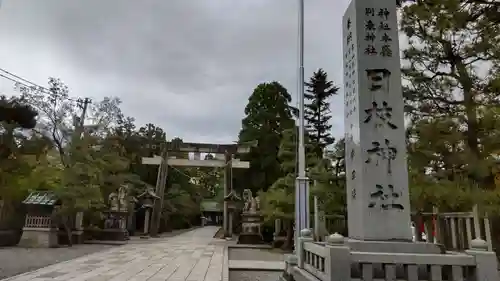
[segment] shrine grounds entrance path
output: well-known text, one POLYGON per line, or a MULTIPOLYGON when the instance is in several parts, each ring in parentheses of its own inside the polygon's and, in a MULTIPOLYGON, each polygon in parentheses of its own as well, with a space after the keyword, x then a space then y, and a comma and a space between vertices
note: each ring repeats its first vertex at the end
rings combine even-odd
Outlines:
POLYGON ((224 242, 213 238, 219 228, 215 226, 209 226, 189 231, 173 237, 152 240, 142 243, 129 244, 81 257, 68 261, 56 264, 6 279, 3 281, 47 281, 51 280, 70 281, 162 281, 228 281, 223 279, 224 255, 224 242))

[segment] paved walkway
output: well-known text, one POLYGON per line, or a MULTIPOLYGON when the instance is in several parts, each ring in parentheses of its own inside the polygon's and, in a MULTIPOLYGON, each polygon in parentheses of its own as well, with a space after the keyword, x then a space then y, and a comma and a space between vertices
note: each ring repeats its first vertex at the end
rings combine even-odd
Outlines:
POLYGON ((177 236, 154 241, 150 243, 130 244, 53 265, 3 280, 6 281, 47 281, 51 280, 78 281, 151 281, 227 281, 222 277, 224 258, 224 243, 211 243, 218 227, 209 226, 190 231, 177 236))

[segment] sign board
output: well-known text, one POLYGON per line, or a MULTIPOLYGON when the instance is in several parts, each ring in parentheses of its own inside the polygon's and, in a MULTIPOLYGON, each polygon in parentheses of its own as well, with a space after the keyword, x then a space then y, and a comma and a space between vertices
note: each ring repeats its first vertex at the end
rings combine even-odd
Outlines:
POLYGON ((158 156, 154 156, 156 157, 142 157, 142 164, 149 165, 160 165, 162 161, 162 157, 158 156))
POLYGON ((208 153, 219 154, 223 154, 228 152, 231 153, 246 153, 250 152, 250 146, 246 145, 232 144, 221 144, 199 143, 188 143, 185 142, 178 144, 177 143, 178 147, 169 142, 169 151, 190 152, 208 153))
MULTIPOLYGON (((227 164, 223 161, 219 160, 199 160, 179 159, 168 159, 168 165, 172 166, 183 167, 181 166, 190 167, 211 167, 215 168, 220 167, 225 167, 226 165, 227 164)), ((249 162, 236 160, 233 160, 232 165, 233 168, 242 168, 244 169, 249 168, 249 162)))
MULTIPOLYGON (((172 166, 185 167, 223 167, 227 164, 222 160, 200 160, 178 159, 168 159, 168 165, 172 166)), ((142 164, 149 165, 160 165, 161 161, 162 161, 161 157, 158 156, 154 157, 142 157, 142 164)), ((250 163, 246 161, 234 160, 231 163, 233 168, 246 169, 250 167, 250 163)))

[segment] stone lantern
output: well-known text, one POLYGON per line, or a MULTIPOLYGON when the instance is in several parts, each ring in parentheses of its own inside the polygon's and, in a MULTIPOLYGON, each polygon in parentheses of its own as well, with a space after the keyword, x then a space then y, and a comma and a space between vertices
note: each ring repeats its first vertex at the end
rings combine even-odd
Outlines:
POLYGON ((145 236, 149 233, 149 229, 151 216, 151 210, 153 209, 155 202, 155 200, 159 199, 159 198, 156 194, 153 189, 153 188, 148 187, 146 191, 139 195, 137 198, 141 205, 141 208, 145 208, 144 226, 144 230, 143 232, 145 236))

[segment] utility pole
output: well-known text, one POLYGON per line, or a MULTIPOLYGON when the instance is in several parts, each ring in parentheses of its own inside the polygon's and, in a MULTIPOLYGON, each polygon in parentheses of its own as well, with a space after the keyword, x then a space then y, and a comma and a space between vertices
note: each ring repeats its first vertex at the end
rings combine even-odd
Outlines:
POLYGON ((73 149, 76 142, 80 140, 82 133, 84 130, 84 122, 86 117, 87 109, 88 111, 88 106, 91 102, 91 98, 86 98, 83 100, 79 99, 77 102, 77 106, 82 110, 80 117, 74 116, 74 129, 73 133, 71 137, 70 150, 66 152, 63 158, 63 159, 66 163, 65 162, 66 166, 71 164, 72 158, 71 153, 72 153, 71 149, 73 149))
POLYGON ((91 102, 91 100, 90 98, 86 98, 83 100, 78 99, 78 107, 82 109, 82 111, 81 115, 77 121, 75 125, 75 136, 80 137, 82 132, 83 132, 84 126, 84 122, 85 120, 88 107, 88 106, 91 102))

